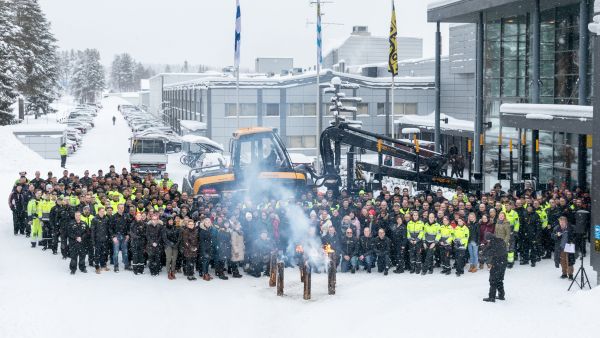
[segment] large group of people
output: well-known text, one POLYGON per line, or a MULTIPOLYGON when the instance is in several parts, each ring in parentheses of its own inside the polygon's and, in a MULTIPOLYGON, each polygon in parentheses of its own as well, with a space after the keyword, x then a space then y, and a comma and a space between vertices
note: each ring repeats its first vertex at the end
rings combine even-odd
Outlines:
POLYGON ((148 269, 153 277, 165 270, 170 280, 182 272, 191 281, 197 274, 206 281, 212 280, 212 270, 219 279, 240 278, 245 274, 257 277, 269 274, 271 256, 275 254, 289 266, 306 262, 316 273, 324 268, 322 246, 335 251, 335 259, 342 273, 370 272, 374 269, 386 276, 389 272, 428 275, 439 269, 440 273, 461 275, 491 268, 491 299, 505 297, 502 282, 505 268, 511 268, 517 263, 534 267, 540 260, 553 258, 557 268, 562 267, 561 278, 573 278, 574 253, 564 249, 574 242, 582 253, 586 247, 573 230, 576 211, 589 209, 589 195, 580 189, 570 190, 565 186, 548 185, 548 189, 540 194, 527 189, 520 193, 504 192, 498 183, 492 191, 475 196, 458 188, 451 198, 446 198, 441 190, 411 195, 407 188, 382 189, 377 195, 363 191, 356 193, 310 190, 286 200, 264 195, 257 200, 243 194, 229 193, 216 199, 205 196, 191 196, 181 191, 166 173, 160 178, 128 171, 125 167, 118 173, 112 165, 107 173, 100 170, 92 174, 86 170, 81 177, 66 170, 58 177, 49 172, 44 178, 39 171, 31 178, 22 171, 10 194, 9 204, 13 214, 14 234, 28 237, 32 248, 40 247, 69 261, 70 273, 86 272, 89 264, 98 274, 111 270, 119 272, 121 266, 137 275, 148 269), (299 223, 307 228, 300 237, 297 230, 299 223), (306 220, 298 220, 299 209, 306 220))

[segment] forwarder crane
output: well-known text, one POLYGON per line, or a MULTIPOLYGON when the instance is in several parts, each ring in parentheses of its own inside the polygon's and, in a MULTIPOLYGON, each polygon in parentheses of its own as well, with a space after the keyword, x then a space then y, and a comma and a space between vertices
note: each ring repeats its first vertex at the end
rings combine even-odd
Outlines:
POLYGON ((328 88, 324 89, 324 93, 332 93, 330 110, 335 118, 331 125, 320 134, 319 148, 323 165, 321 176, 307 169, 312 174, 316 186, 324 186, 338 193, 343 184, 340 171, 342 145, 349 146, 347 154, 347 173, 346 188, 352 192, 364 188, 371 190, 380 187, 383 177, 392 177, 417 182, 418 190, 430 190, 432 185, 451 188, 461 187, 467 191, 472 190, 480 191, 481 184, 462 179, 448 177, 442 174, 443 169, 447 166, 448 156, 419 146, 419 140, 400 140, 355 128, 339 115, 356 111, 356 107, 347 107, 343 104, 360 102, 361 98, 347 98, 341 89, 358 89, 356 84, 344 83, 337 77, 332 79, 328 88), (383 161, 383 155, 414 163, 413 170, 407 170, 386 165, 383 161), (354 155, 360 152, 356 149, 372 151, 378 153, 378 164, 356 161, 354 155), (371 187, 362 187, 361 184, 368 184, 364 178, 364 172, 374 173, 374 180, 370 183, 371 187))

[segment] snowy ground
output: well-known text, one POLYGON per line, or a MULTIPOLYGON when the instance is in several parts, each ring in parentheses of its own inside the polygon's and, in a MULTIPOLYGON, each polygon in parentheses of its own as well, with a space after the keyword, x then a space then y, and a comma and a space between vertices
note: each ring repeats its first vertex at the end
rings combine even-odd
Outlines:
MULTIPOLYGON (((189 282, 180 277, 175 281, 170 281, 163 275, 156 278, 125 273, 82 274, 68 275, 68 262, 38 249, 31 249, 25 237, 13 237, 10 211, 4 202, 0 206, 0 245, 3 253, 0 257, 0 337, 105 337, 124 334, 130 337, 180 336, 191 333, 209 337, 396 337, 400 336, 493 337, 595 337, 594 332, 600 329, 597 306, 600 301, 600 290, 567 292, 568 282, 558 279, 560 273, 548 259, 535 268, 517 267, 506 274, 507 301, 494 304, 483 303, 481 299, 487 294, 487 272, 469 273, 460 278, 436 274, 428 276, 364 274, 338 274, 337 295, 328 297, 325 275, 313 275, 313 300, 303 301, 298 270, 286 269, 286 297, 277 297, 265 278, 258 279, 246 277, 238 280, 203 282, 189 282)), ((130 132, 116 108, 121 99, 109 98, 96 119, 97 127, 85 136, 83 147, 68 160, 67 167, 80 173, 85 169, 96 170, 114 164, 117 168, 128 167, 128 139, 130 132), (115 114, 118 124, 113 128, 111 119, 115 114)), ((7 195, 20 169, 31 173, 36 170, 60 172, 58 161, 45 161, 20 144, 5 127, 0 127, 0 191, 7 195)), ((179 182, 186 169, 178 163, 178 155, 172 155, 169 170, 179 182)), ((597 276, 589 269, 590 279, 594 282, 597 276)))

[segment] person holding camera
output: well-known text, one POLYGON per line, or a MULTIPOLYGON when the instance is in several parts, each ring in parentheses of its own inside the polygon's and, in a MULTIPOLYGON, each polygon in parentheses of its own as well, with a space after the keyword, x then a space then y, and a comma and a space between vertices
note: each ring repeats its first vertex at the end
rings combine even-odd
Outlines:
POLYGON ((554 249, 555 250, 554 255, 556 269, 560 266, 562 270, 562 274, 560 278, 564 279, 568 277, 571 281, 573 278, 573 274, 575 259, 575 254, 565 251, 566 244, 574 244, 574 228, 569 224, 566 216, 561 216, 559 219, 559 225, 555 227, 552 233, 552 238, 555 244, 554 249))

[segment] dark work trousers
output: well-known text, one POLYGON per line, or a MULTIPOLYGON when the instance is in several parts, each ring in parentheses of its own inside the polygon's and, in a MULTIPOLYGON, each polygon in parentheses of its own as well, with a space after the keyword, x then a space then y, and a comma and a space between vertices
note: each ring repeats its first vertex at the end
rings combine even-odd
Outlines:
POLYGON ((421 241, 417 241, 413 244, 410 240, 408 244, 409 248, 409 252, 410 262, 411 272, 416 271, 416 273, 420 273, 422 263, 421 259, 422 253, 421 249, 422 247, 422 243, 421 241))
POLYGON ((61 253, 62 257, 66 259, 68 257, 70 257, 69 252, 68 238, 66 225, 61 225, 59 230, 60 234, 60 239, 61 245, 60 243, 61 253))
POLYGON ((133 265, 133 271, 139 273, 143 273, 144 269, 145 262, 144 255, 144 250, 143 243, 140 243, 140 241, 133 241, 131 248, 132 249, 133 265))
POLYGON ((378 272, 380 272, 387 271, 389 268, 391 264, 391 262, 389 254, 385 253, 386 254, 381 254, 377 255, 377 264, 378 272))
POLYGON ((51 235, 51 242, 50 247, 54 255, 55 254, 58 252, 58 245, 60 233, 60 227, 56 224, 52 226, 51 235))
POLYGON ((51 238, 51 226, 49 221, 42 221, 42 238, 41 245, 45 248, 43 249, 47 249, 50 244, 51 238))
POLYGON ((86 270, 85 259, 86 251, 82 242, 73 241, 69 247, 70 259, 70 269, 72 272, 76 271, 77 267, 82 271, 86 270))
POLYGON ((425 249, 424 247, 425 253, 425 260, 423 268, 424 271, 433 271, 434 257, 436 249, 436 247, 430 248, 430 245, 434 243, 423 242, 425 243, 425 249))
POLYGON ((466 250, 464 247, 460 247, 455 251, 456 267, 456 272, 462 274, 464 273, 465 260, 466 250))
POLYGON ((450 272, 451 268, 450 260, 452 248, 451 245, 440 245, 439 247, 441 263, 442 271, 446 272, 446 271, 450 272))
POLYGON ((506 264, 499 264, 497 265, 493 265, 490 271, 489 284, 490 282, 489 298, 496 299, 496 293, 503 298, 505 294, 503 282, 506 268, 506 264))
POLYGON ((184 274, 188 277, 192 277, 194 274, 195 270, 194 266, 195 268, 196 257, 185 257, 184 260, 184 268, 183 266, 184 274))
POLYGON ((107 245, 106 241, 100 240, 95 243, 94 248, 94 259, 95 267, 96 269, 101 268, 105 268, 107 265, 107 245))
POLYGON ((61 166, 63 169, 66 165, 67 156, 65 155, 61 155, 61 166))
POLYGON ((155 246, 157 247, 151 247, 148 251, 148 266, 151 274, 154 275, 158 274, 161 268, 161 255, 162 251, 160 246, 155 246))

